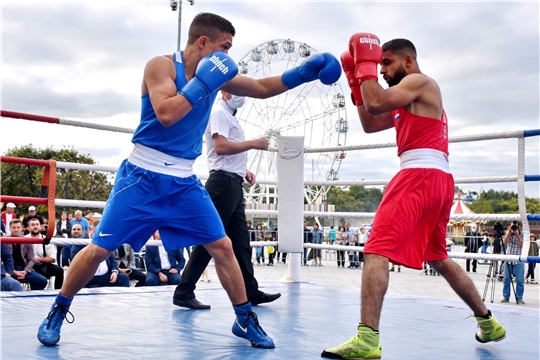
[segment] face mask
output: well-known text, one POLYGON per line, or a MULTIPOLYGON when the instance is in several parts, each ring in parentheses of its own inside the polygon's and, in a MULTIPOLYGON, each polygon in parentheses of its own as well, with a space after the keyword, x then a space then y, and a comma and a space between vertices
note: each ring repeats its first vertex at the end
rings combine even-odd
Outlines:
POLYGON ((234 109, 238 109, 244 105, 246 100, 246 98, 242 96, 231 95, 231 99, 227 100, 225 100, 230 107, 234 109))

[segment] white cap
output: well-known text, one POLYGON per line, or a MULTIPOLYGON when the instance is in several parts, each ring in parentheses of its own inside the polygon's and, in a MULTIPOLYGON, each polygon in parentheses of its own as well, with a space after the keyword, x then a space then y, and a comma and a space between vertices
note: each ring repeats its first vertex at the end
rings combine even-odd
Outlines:
POLYGON ((36 210, 35 206, 30 206, 28 209, 28 211, 35 211, 36 210))
POLYGON ((94 214, 93 212, 93 218, 100 218, 103 216, 99 213, 95 212, 94 214))
POLYGON ((16 207, 15 204, 11 203, 9 203, 5 206, 8 208, 15 208, 16 207))

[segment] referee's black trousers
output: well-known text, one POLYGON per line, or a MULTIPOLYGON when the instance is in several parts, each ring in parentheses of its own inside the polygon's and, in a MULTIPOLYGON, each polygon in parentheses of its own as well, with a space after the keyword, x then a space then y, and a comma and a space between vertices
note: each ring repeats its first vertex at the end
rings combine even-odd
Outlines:
MULTIPOLYGON (((220 216, 227 235, 231 240, 234 252, 243 276, 248 300, 257 299, 260 295, 258 288, 258 283, 254 276, 253 265, 251 261, 252 255, 252 249, 249 243, 249 235, 246 221, 245 208, 241 183, 233 178, 222 173, 217 172, 210 174, 205 186, 220 216)), ((182 283, 176 287, 174 298, 178 300, 189 300, 195 298, 194 290, 198 281, 211 259, 210 255, 201 244, 193 248, 191 255, 182 274, 182 283)))

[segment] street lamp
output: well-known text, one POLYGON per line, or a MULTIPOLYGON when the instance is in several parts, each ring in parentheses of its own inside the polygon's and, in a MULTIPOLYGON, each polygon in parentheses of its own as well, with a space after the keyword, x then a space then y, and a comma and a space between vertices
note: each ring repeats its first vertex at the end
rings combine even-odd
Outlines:
MULTIPOLYGON (((170 6, 172 11, 177 11, 178 9, 178 28, 177 47, 177 51, 180 51, 181 41, 181 25, 182 5, 182 0, 170 0, 170 6)), ((187 1, 191 4, 189 5, 194 5, 194 0, 189 0, 187 1)))

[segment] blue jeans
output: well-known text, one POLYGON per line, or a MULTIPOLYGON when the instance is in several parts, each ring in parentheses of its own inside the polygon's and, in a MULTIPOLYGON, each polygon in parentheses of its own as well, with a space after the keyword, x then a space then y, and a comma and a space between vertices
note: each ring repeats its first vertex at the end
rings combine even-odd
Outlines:
POLYGON ((10 276, 6 276, 1 279, 1 291, 22 291, 22 287, 19 281, 10 276))
POLYGON ((181 282, 181 277, 180 273, 171 273, 170 274, 168 270, 161 270, 161 273, 165 274, 168 278, 168 282, 166 283, 162 283, 158 275, 150 272, 148 272, 146 276, 147 276, 145 284, 147 286, 171 285, 179 285, 181 282))
POLYGON ((524 289, 524 263, 513 264, 506 262, 505 265, 504 279, 503 296, 506 299, 510 299, 510 289, 511 275, 513 274, 516 278, 516 300, 523 299, 524 289))
POLYGON ((130 283, 129 282, 130 280, 128 276, 122 273, 117 273, 117 279, 115 283, 111 283, 110 280, 111 272, 105 273, 107 274, 92 277, 89 281, 85 286, 86 287, 129 287, 130 283))
MULTIPOLYGON (((47 285, 48 279, 34 271, 30 272, 30 273, 26 274, 25 279, 21 282, 26 282, 30 284, 31 291, 32 290, 43 290, 47 285)), ((20 271, 24 270, 24 267, 18 266, 14 270, 20 271)))

